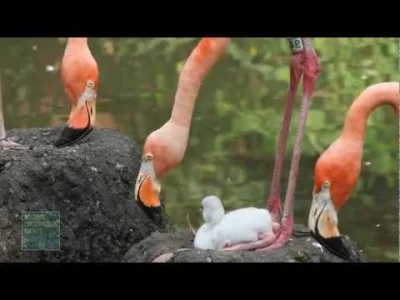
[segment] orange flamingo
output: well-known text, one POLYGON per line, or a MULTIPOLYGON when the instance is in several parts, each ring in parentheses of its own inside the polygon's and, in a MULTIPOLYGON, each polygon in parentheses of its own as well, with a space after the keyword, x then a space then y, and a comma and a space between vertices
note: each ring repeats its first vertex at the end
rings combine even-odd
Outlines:
POLYGON ((74 144, 89 134, 92 130, 95 124, 96 108, 96 102, 99 79, 99 72, 96 60, 92 55, 89 47, 87 38, 68 38, 66 47, 62 61, 61 70, 61 79, 66 93, 72 106, 69 118, 67 124, 55 144, 58 147, 64 147, 74 144))
MULTIPOLYGON (((160 211, 160 202, 159 198, 160 188, 159 180, 172 168, 176 167, 182 160, 187 146, 193 110, 200 86, 204 78, 229 44, 230 38, 203 38, 192 52, 186 63, 180 76, 171 117, 163 126, 150 134, 145 142, 143 150, 143 158, 135 186, 135 197, 150 216, 158 216, 160 211)), ((263 250, 280 247, 287 242, 293 232, 293 220, 292 211, 295 187, 301 151, 301 147, 307 116, 312 94, 319 74, 320 62, 309 38, 291 38, 292 57, 290 67, 290 85, 287 102, 284 114, 278 150, 276 156, 271 186, 271 194, 268 200, 268 206, 272 215, 273 222, 282 224, 279 229, 274 240, 260 238, 262 242, 254 247, 263 250), (303 74, 304 95, 293 154, 288 186, 282 220, 278 220, 281 216, 280 185, 281 173, 289 128, 294 102, 300 80, 303 74)), ((230 250, 245 250, 249 244, 241 244, 225 249, 230 250)))
POLYGON ((357 97, 348 110, 341 134, 319 158, 316 163, 314 173, 313 199, 309 214, 308 223, 309 229, 314 237, 329 250, 336 255, 345 259, 350 259, 350 254, 348 250, 344 245, 338 229, 338 218, 337 214, 342 206, 346 203, 356 185, 360 175, 364 139, 368 117, 377 107, 386 104, 392 105, 398 116, 399 114, 400 92, 400 87, 398 82, 385 82, 369 86, 357 97))
POLYGON ((155 220, 159 220, 161 203, 159 198, 160 188, 159 180, 173 168, 180 164, 184 156, 187 146, 194 107, 199 92, 200 86, 207 74, 215 64, 230 42, 230 38, 203 38, 192 52, 185 64, 179 78, 178 85, 172 110, 170 119, 161 127, 150 134, 147 138, 143 148, 143 158, 135 186, 135 199, 138 200, 144 210, 155 220))

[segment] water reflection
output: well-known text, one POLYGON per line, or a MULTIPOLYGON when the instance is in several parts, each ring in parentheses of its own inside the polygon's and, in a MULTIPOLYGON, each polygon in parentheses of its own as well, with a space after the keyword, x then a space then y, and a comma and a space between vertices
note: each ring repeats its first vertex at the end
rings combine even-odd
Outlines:
MULTIPOLYGON (((270 39, 235 39, 229 51, 212 71, 202 87, 194 116, 190 142, 182 166, 171 173, 164 181, 163 192, 170 215, 180 228, 187 228, 187 214, 194 226, 199 226, 201 221, 198 211, 201 199, 207 194, 216 194, 222 198, 227 209, 253 205, 262 206, 269 193, 269 179, 284 106, 285 92, 288 82, 288 48, 285 41, 270 39)), ((180 68, 196 41, 191 39, 91 39, 90 45, 99 65, 101 75, 96 119, 97 127, 115 128, 127 134, 141 144, 149 133, 163 124, 169 117, 180 68)), ((358 39, 315 39, 315 44, 322 60, 323 68, 308 123, 295 201, 295 221, 306 224, 311 197, 312 171, 317 155, 332 142, 340 130, 344 114, 354 97, 369 84, 381 81, 396 80, 396 44, 394 39, 358 39)), ((358 242, 372 261, 398 261, 398 226, 397 165, 393 164, 397 156, 397 123, 390 108, 382 107, 373 113, 369 122, 365 144, 364 161, 372 162, 364 166, 359 186, 339 215, 341 232, 349 235, 358 242)), ((0 63, 2 75, 6 123, 7 128, 34 127, 65 124, 69 113, 69 104, 60 84, 59 67, 64 48, 64 39, 2 39, 0 63)), ((299 100, 296 105, 288 146, 282 193, 284 199, 299 104, 299 100)))

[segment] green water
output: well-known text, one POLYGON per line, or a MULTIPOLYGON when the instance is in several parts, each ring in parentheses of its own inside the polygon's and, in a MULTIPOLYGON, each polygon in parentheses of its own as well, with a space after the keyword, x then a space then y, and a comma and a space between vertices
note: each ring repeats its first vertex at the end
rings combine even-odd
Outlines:
MULTIPOLYGON (((200 225, 201 220, 198 212, 200 201, 205 195, 216 194, 222 198, 227 209, 249 206, 262 206, 269 193, 269 184, 285 101, 285 92, 288 86, 288 71, 289 49, 285 39, 237 39, 232 40, 227 52, 205 80, 196 105, 189 145, 182 165, 170 173, 163 182, 163 191, 169 214, 180 228, 188 228, 187 214, 195 227, 200 225)), ((169 117, 180 68, 197 41, 193 39, 107 39, 89 39, 92 52, 98 62, 101 73, 96 125, 118 129, 142 144, 149 133, 163 124, 169 117)), ((295 222, 306 224, 311 198, 313 167, 318 156, 339 134, 347 109, 355 97, 370 83, 398 80, 398 42, 394 39, 373 39, 353 38, 334 39, 316 38, 314 43, 321 58, 322 70, 308 120, 295 201, 295 222)), ((357 189, 339 214, 340 230, 358 242, 370 261, 398 261, 398 162, 398 122, 390 107, 380 107, 369 118, 363 161, 363 168, 357 189)), ((63 124, 67 119, 70 107, 60 84, 59 66, 65 45, 65 39, 18 39, 0 39, 0 69, 2 76, 6 123, 7 128, 47 126, 63 124)), ((282 188, 282 199, 284 197, 300 102, 297 101, 288 144, 282 188)))

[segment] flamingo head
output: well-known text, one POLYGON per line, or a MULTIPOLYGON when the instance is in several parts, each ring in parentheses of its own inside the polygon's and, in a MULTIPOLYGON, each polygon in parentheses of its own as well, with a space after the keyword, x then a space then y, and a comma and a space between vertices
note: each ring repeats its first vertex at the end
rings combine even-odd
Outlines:
POLYGON ((345 172, 340 172, 341 168, 335 168, 338 164, 330 159, 328 164, 327 156, 322 156, 317 163, 314 175, 314 184, 313 197, 308 219, 308 227, 313 237, 328 250, 335 255, 345 260, 351 260, 354 254, 350 253, 349 249, 344 243, 343 237, 341 235, 338 228, 338 209, 345 203, 356 184, 357 180, 356 173, 350 172, 350 168, 345 172))
POLYGON ((140 206, 149 217, 159 225, 163 224, 164 220, 163 215, 160 198, 161 187, 160 183, 156 177, 154 166, 153 154, 149 153, 145 153, 143 157, 142 161, 135 185, 134 196, 135 200, 139 203, 140 206))

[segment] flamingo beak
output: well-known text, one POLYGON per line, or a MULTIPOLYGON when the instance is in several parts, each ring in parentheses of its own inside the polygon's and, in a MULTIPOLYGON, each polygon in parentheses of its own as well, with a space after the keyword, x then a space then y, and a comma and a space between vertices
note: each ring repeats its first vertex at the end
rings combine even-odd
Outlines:
POLYGON ((335 255, 345 260, 350 260, 351 255, 348 249, 345 245, 338 229, 338 220, 337 213, 330 196, 329 189, 330 183, 325 181, 319 193, 314 193, 311 208, 309 213, 308 226, 312 236, 323 246, 329 251, 335 255))
POLYGON ((67 126, 63 130, 58 140, 54 143, 56 147, 63 147, 75 144, 80 140, 87 136, 94 128, 96 113, 96 102, 97 94, 93 86, 88 83, 84 92, 81 97, 80 97, 76 106, 73 106, 68 120, 67 126))
POLYGON ((159 181, 156 178, 154 169, 153 164, 153 158, 152 154, 146 154, 143 159, 141 165, 137 178, 135 185, 135 189, 134 196, 136 201, 138 201, 140 206, 143 210, 157 225, 162 226, 165 224, 165 219, 162 211, 160 197, 161 186, 159 181))

